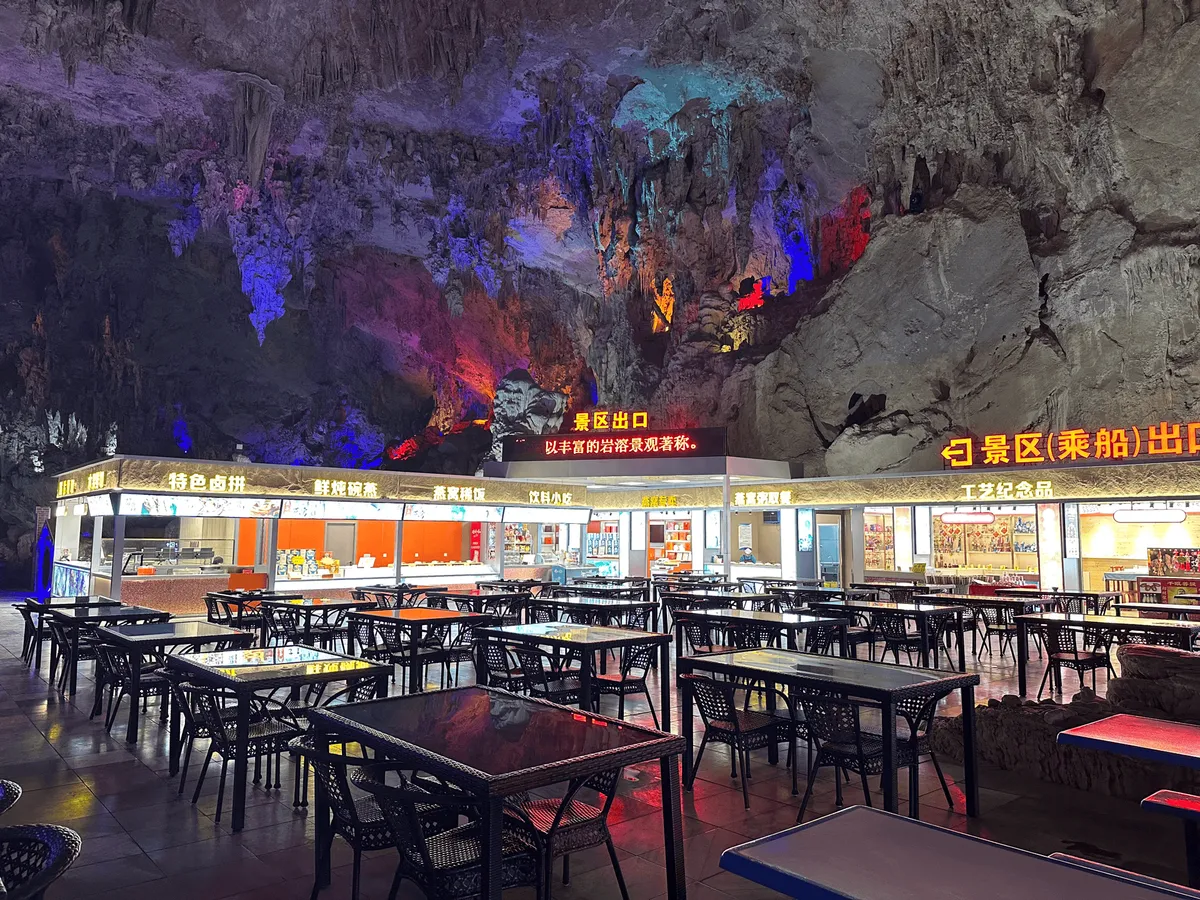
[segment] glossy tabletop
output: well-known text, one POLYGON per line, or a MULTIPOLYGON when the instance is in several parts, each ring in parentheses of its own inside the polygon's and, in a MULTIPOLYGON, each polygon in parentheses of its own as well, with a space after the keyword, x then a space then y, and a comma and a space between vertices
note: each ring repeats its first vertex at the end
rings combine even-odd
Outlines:
POLYGON ((851 620, 845 618, 796 613, 781 613, 724 608, 726 609, 680 610, 674 614, 678 620, 693 619, 703 619, 736 623, 750 623, 801 628, 808 627, 849 625, 851 620))
POLYGON ((874 588, 843 588, 821 587, 807 587, 789 588, 768 586, 766 589, 768 593, 775 595, 782 594, 809 594, 823 596, 853 596, 876 595, 878 590, 874 588))
POLYGON ((253 638, 251 633, 220 625, 199 621, 186 621, 105 626, 97 629, 97 635, 118 645, 158 646, 183 643, 208 643, 226 640, 253 638))
POLYGON ((52 607, 47 613, 58 619, 79 622, 98 622, 108 620, 118 620, 140 618, 170 617, 167 612, 155 609, 136 606, 119 606, 79 607, 52 607))
POLYGON ((596 771, 681 753, 683 738, 498 690, 474 686, 441 691, 414 694, 311 710, 308 717, 321 731, 355 739, 389 756, 422 761, 424 767, 435 760, 445 764, 437 774, 449 774, 455 783, 496 797, 530 786, 548 785, 569 779, 576 770, 596 771))
POLYGON ((657 606, 657 601, 644 599, 601 596, 574 595, 563 597, 541 597, 532 599, 533 604, 539 606, 585 606, 627 608, 634 607, 657 606))
POLYGON ((1031 624, 1037 623, 1105 627, 1140 631, 1153 630, 1171 633, 1194 633, 1200 630, 1200 622, 1193 622, 1158 619, 1134 618, 1125 616, 1080 614, 1046 613, 1030 613, 1014 617, 1016 621, 1031 624))
POLYGON ((261 599, 261 605, 284 609, 324 609, 355 608, 375 605, 374 600, 357 600, 350 598, 324 598, 302 597, 287 599, 270 597, 261 599))
POLYGON ((1070 897, 1091 900, 1164 900, 1181 894, 1143 884, 876 809, 854 806, 785 831, 727 849, 719 861, 725 870, 790 897, 808 900, 1063 900, 1070 897))
POLYGON ((1089 598, 1093 597, 1118 598, 1123 594, 1118 591, 1075 591, 1042 589, 1034 587, 997 587, 997 593, 1003 595, 1027 595, 1031 594, 1042 595, 1048 595, 1054 597, 1066 597, 1089 598))
POLYGON ((465 591, 439 591, 438 596, 451 600, 459 599, 472 600, 515 599, 525 597, 527 592, 522 591, 481 589, 476 589, 465 591))
POLYGON ((1113 605, 1118 611, 1127 609, 1142 612, 1152 612, 1180 616, 1192 614, 1200 615, 1200 605, 1176 603, 1126 602, 1120 602, 1113 605))
POLYGON ((390 673, 392 667, 307 646, 284 646, 258 649, 233 650, 192 654, 172 654, 167 657, 169 666, 198 674, 211 676, 215 681, 237 687, 256 689, 266 685, 304 684, 311 682, 344 680, 364 676, 375 676, 390 673))
POLYGON ((1028 597, 937 593, 934 594, 916 594, 912 595, 913 600, 926 600, 941 605, 952 603, 967 607, 990 606, 1018 609, 1045 603, 1037 594, 1028 597))
POLYGON ((422 607, 406 607, 397 609, 376 609, 362 610, 350 613, 353 618, 407 622, 431 622, 482 619, 494 620, 495 616, 471 612, 422 607))
POLYGON ((221 592, 213 592, 213 596, 224 602, 236 605, 251 603, 257 604, 266 600, 280 601, 285 600, 302 600, 304 595, 273 592, 253 592, 223 591, 221 592))
POLYGON ((899 612, 909 614, 940 615, 951 615, 965 611, 965 606, 940 603, 904 603, 884 601, 850 600, 829 600, 810 604, 818 608, 859 610, 864 611, 899 612))
POLYGON ((89 595, 87 596, 73 597, 27 598, 26 603, 27 607, 35 609, 66 608, 84 606, 98 607, 107 606, 121 606, 120 601, 101 595, 89 595))
POLYGON ((971 686, 979 683, 979 675, 974 673, 954 673, 874 662, 852 658, 833 657, 779 649, 753 649, 688 657, 680 661, 680 666, 713 671, 740 671, 761 673, 781 680, 830 685, 856 692, 865 697, 919 695, 971 686))
POLYGON ((615 647, 638 644, 663 643, 671 640, 668 634, 604 626, 581 625, 565 623, 532 623, 500 627, 485 627, 477 629, 477 635, 525 643, 538 643, 554 646, 585 646, 597 648, 615 647))
POLYGON ((556 585, 556 589, 576 593, 613 594, 613 593, 628 594, 643 592, 648 585, 608 585, 592 583, 581 583, 568 585, 556 585))
POLYGON ((1102 750, 1156 762, 1178 765, 1195 769, 1200 767, 1200 726, 1123 714, 1119 714, 1085 725, 1060 732, 1057 739, 1059 744, 1102 750))
POLYGON ((666 595, 679 595, 694 598, 713 598, 728 599, 732 597, 769 596, 772 601, 776 598, 772 595, 747 595, 733 589, 724 590, 717 587, 705 586, 707 587, 673 589, 661 591, 666 595))

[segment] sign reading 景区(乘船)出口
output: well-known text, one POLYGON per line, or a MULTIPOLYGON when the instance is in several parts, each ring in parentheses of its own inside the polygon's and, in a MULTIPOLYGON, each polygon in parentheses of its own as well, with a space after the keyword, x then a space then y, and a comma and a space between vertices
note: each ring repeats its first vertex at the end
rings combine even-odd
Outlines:
POLYGON ((1107 463, 1138 458, 1177 459, 1200 457, 1200 422, 1184 423, 1162 422, 1146 426, 1106 427, 1090 431, 1078 428, 1058 431, 984 435, 978 438, 968 437, 950 439, 940 454, 950 468, 1019 466, 1030 465, 1107 463))

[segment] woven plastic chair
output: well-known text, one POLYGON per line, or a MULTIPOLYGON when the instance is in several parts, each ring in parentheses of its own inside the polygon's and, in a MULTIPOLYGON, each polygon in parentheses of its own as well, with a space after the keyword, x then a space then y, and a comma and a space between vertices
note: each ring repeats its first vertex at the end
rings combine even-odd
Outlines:
POLYGON ((37 627, 31 610, 22 603, 14 606, 23 619, 22 660, 25 665, 29 665, 35 656, 37 640, 37 627))
MULTIPOLYGON (((123 701, 129 694, 133 676, 130 655, 126 650, 99 642, 96 647, 97 659, 97 678, 95 699, 89 718, 93 718, 101 711, 104 692, 108 695, 107 710, 104 723, 106 732, 110 732, 123 701)), ((160 699, 160 721, 167 721, 168 704, 164 702, 170 691, 170 683, 156 667, 143 667, 139 677, 139 689, 144 709, 148 699, 152 694, 160 699)))
POLYGON ((0 780, 0 815, 13 807, 20 798, 22 794, 22 788, 15 782, 4 780, 0 780))
POLYGON ((984 638, 983 643, 989 654, 992 652, 990 640, 993 635, 999 635, 999 647, 1001 658, 1005 655, 1006 647, 1011 651, 1018 630, 1014 620, 1014 610, 1007 608, 999 608, 987 606, 977 608, 984 625, 984 638))
POLYGON ((61 826, 45 824, 0 826, 0 882, 7 891, 4 900, 40 900, 47 888, 66 872, 78 856, 82 847, 82 840, 75 831, 61 826))
MULTIPOLYGON (((921 634, 908 631, 908 618, 903 612, 875 612, 874 617, 875 628, 884 641, 883 659, 889 650, 893 653, 895 663, 899 665, 899 651, 904 650, 911 666, 913 651, 921 651, 921 634)), ((931 632, 929 639, 931 644, 935 637, 931 632)))
POLYGON ((656 729, 659 728, 659 722, 647 683, 647 676, 654 663, 655 647, 649 643, 625 648, 622 654, 619 673, 594 674, 593 679, 593 695, 615 695, 619 697, 618 718, 624 720, 625 704, 625 697, 629 695, 645 694, 656 729))
MULTIPOLYGON (((1091 671, 1094 690, 1096 686, 1096 671, 1104 667, 1112 674, 1112 667, 1107 648, 1099 649, 1079 649, 1076 632, 1073 628, 1043 623, 1042 628, 1043 637, 1047 652, 1047 666, 1037 694, 1039 700, 1047 682, 1053 678, 1051 690, 1057 693, 1062 693, 1062 668, 1075 670, 1082 688, 1084 672, 1091 671)), ((1103 643, 1103 635, 1094 629, 1085 629, 1082 636, 1086 646, 1101 647, 1103 643)))
POLYGON ((575 704, 580 701, 581 689, 581 679, 574 675, 565 675, 554 668, 553 658, 543 650, 535 647, 520 645, 514 648, 523 674, 525 689, 531 696, 566 705, 575 704))
POLYGON ((691 789, 706 747, 711 742, 724 744, 731 749, 731 778, 739 776, 737 761, 741 759, 740 776, 745 808, 749 809, 748 779, 750 775, 750 752, 779 743, 788 743, 788 763, 793 768, 793 794, 798 793, 796 771, 796 741, 801 736, 808 740, 808 731, 795 716, 792 701, 779 691, 771 689, 771 693, 781 698, 788 713, 787 718, 753 710, 738 709, 732 685, 694 674, 679 675, 679 681, 690 685, 693 697, 705 727, 687 787, 691 789))
MULTIPOLYGON (((883 741, 879 736, 864 733, 860 727, 859 706, 842 695, 811 689, 797 691, 797 700, 803 708, 808 731, 817 747, 817 754, 810 767, 807 786, 797 817, 797 823, 801 823, 812 793, 817 773, 822 766, 835 768, 836 800, 838 808, 843 805, 841 772, 849 771, 859 774, 867 807, 872 805, 867 775, 883 774, 883 741)), ((903 755, 902 745, 897 743, 898 758, 903 755)))
MULTIPOLYGON (((477 803, 465 795, 447 787, 439 791, 424 791, 397 775, 399 786, 384 783, 384 770, 375 766, 363 766, 350 776, 354 786, 369 793, 374 799, 391 829, 400 858, 389 897, 394 898, 403 879, 412 880, 429 900, 463 900, 480 897, 482 882, 482 836, 477 803), (460 814, 467 814, 468 823, 447 828, 436 827, 440 817, 448 815, 457 820, 460 814)), ((543 878, 538 851, 526 829, 505 821, 501 837, 502 857, 500 867, 502 889, 534 886, 538 900, 543 898, 543 878)))
POLYGON ((562 878, 564 886, 570 883, 570 854, 603 845, 607 848, 623 900, 629 900, 629 895, 607 821, 620 782, 621 768, 574 780, 570 782, 563 798, 530 798, 509 800, 505 808, 506 816, 524 829, 538 850, 544 882, 542 889, 545 898, 551 897, 553 859, 563 857, 562 878), (600 806, 578 799, 581 789, 593 790, 603 799, 600 806))
POLYGON ((515 691, 524 687, 524 673, 518 666, 514 666, 509 649, 499 642, 489 640, 484 643, 484 657, 485 671, 482 679, 476 678, 481 684, 500 687, 506 690, 515 691))

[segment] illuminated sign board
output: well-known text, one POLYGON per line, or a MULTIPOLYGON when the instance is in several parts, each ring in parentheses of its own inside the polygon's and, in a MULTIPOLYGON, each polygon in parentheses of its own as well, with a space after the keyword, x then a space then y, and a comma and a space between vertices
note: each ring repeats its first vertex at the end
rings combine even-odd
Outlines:
POLYGON ((951 439, 940 453, 949 468, 988 467, 1014 467, 1032 465, 1121 462, 1137 458, 1161 460, 1177 460, 1200 457, 1200 422, 1186 423, 1161 422, 1155 425, 1105 428, 1090 431, 1076 428, 1054 432, 1031 432, 986 435, 978 438, 967 437, 951 439))
POLYGON ((505 462, 521 461, 637 459, 726 456, 726 437, 724 428, 709 428, 642 433, 627 436, 607 435, 569 437, 560 435, 517 436, 505 438, 503 456, 505 462))
POLYGON ((448 485, 436 485, 433 489, 433 497, 434 501, 466 502, 483 503, 486 498, 486 489, 482 487, 475 487, 448 485))
POLYGON ((649 429, 648 413, 644 411, 634 411, 618 410, 614 411, 596 410, 597 411, 575 413, 573 431, 578 432, 601 431, 622 431, 634 429, 649 429))
POLYGON ((575 498, 572 492, 528 490, 528 503, 535 504, 561 506, 570 506, 575 498))
POLYGON ((641 504, 643 508, 674 508, 678 507, 678 495, 643 495, 641 499, 641 504))
POLYGON ((790 490, 782 491, 759 491, 735 492, 733 496, 733 506, 777 507, 791 505, 793 496, 790 490))
POLYGON ((1052 481, 1047 480, 1034 482, 1024 481, 992 481, 961 485, 961 493, 959 499, 966 501, 1001 502, 1006 501, 1054 499, 1054 490, 1052 481))
POLYGON ((70 477, 59 479, 57 483, 56 497, 60 498, 74 495, 78 493, 102 490, 106 487, 106 472, 101 470, 89 473, 85 479, 70 477))

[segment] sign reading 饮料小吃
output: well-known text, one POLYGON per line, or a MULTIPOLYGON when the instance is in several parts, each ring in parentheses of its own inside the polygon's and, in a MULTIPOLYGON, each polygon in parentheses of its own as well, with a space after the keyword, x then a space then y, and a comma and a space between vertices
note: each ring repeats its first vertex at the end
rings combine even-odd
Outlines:
POLYGON ((1046 432, 1027 432, 954 438, 948 441, 940 453, 949 468, 992 467, 1015 467, 1039 465, 1100 464, 1138 459, 1171 460, 1200 458, 1200 422, 1172 423, 1165 422, 1146 426, 1106 427, 1091 431, 1078 428, 1046 432))

